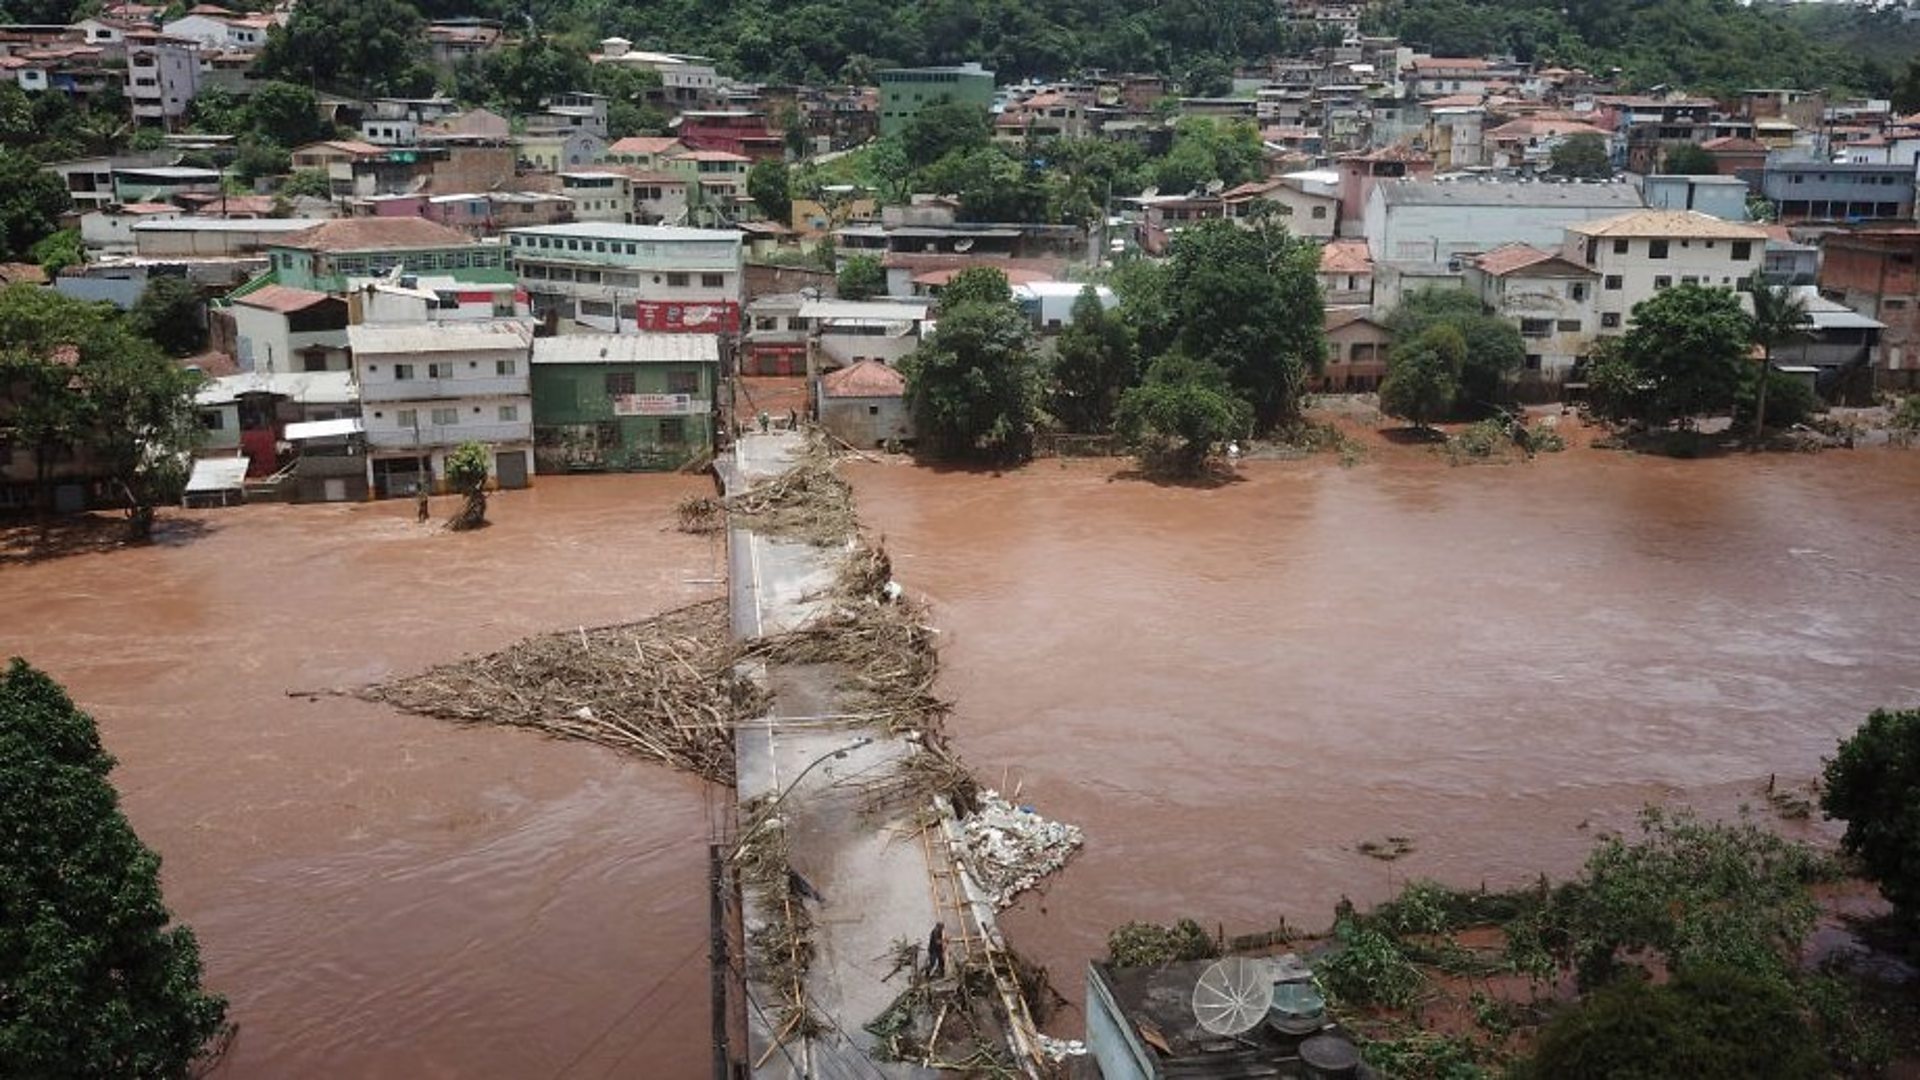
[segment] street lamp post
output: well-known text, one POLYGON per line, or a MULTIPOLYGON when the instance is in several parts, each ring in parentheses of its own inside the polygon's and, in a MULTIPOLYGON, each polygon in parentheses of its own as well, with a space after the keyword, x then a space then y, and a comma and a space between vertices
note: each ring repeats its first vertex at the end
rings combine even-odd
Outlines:
POLYGON ((827 752, 811 761, 783 788, 762 809, 757 819, 738 840, 729 858, 737 858, 746 845, 756 834, 776 817, 776 812, 785 799, 814 768, 829 760, 844 759, 851 751, 872 744, 873 738, 863 735, 856 738, 846 745, 827 752))

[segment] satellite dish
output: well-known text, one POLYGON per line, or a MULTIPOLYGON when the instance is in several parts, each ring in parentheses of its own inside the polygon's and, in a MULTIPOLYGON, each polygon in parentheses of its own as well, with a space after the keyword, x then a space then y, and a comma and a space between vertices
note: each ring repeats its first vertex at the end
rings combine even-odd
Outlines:
POLYGON ((970 251, 974 245, 974 240, 971 238, 961 238, 954 243, 954 251, 964 253, 970 251))
POLYGON ((1270 971, 1262 961, 1241 957, 1231 957, 1214 962, 1201 976, 1193 989, 1192 1007, 1197 1022, 1210 1033, 1223 1036, 1235 1036, 1252 1029, 1266 1018, 1273 1001, 1274 988, 1270 971))
POLYGON ((1142 191, 1140 197, 1143 198, 1151 198, 1157 196, 1159 193, 1157 186, 1149 186, 1142 191))
POLYGON ((1210 195, 1217 194, 1224 189, 1225 186, 1223 181, 1217 179, 1209 182, 1206 186, 1206 192, 1210 195))

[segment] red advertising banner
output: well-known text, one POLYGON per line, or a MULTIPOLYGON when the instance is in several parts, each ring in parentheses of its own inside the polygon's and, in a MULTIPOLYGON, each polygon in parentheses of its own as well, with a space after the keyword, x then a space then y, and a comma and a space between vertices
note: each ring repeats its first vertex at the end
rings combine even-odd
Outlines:
POLYGON ((740 307, 737 303, 724 301, 663 302, 655 301, 639 301, 635 307, 635 323, 640 330, 658 332, 731 333, 739 331, 740 307))

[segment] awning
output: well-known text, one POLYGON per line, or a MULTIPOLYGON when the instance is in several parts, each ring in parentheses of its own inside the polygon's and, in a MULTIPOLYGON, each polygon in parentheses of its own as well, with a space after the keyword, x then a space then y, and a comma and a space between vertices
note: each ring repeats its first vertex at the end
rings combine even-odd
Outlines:
POLYGON ((250 461, 243 457, 201 459, 195 460, 186 489, 188 494, 219 492, 243 489, 250 461))
POLYGON ((284 427, 284 439, 292 442, 357 434, 363 432, 363 423, 361 417, 350 417, 337 419, 292 423, 284 427))

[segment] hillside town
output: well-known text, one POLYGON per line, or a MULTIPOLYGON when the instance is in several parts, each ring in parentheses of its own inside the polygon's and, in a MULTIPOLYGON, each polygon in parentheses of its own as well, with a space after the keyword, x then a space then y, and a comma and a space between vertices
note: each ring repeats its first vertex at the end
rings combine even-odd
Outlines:
MULTIPOLYGON (((1360 5, 1301 2, 1292 11, 1324 44, 1232 75, 1201 97, 1158 75, 1094 73, 1066 81, 1005 83, 980 65, 877 71, 870 86, 788 86, 730 79, 705 58, 654 51, 619 37, 598 41, 587 71, 633 74, 659 134, 620 134, 634 105, 576 85, 554 88, 511 116, 446 96, 341 98, 262 80, 258 63, 291 9, 244 13, 201 4, 171 19, 151 5, 117 4, 70 26, 13 25, 0 30, 0 63, 23 94, 97 110, 119 101, 139 148, 43 164, 59 185, 61 254, 53 264, 10 263, 5 277, 130 310, 153 281, 186 281, 200 301, 179 316, 204 323, 203 347, 180 362, 202 373, 199 498, 363 499, 443 486, 445 454, 467 440, 488 446, 494 483, 514 489, 549 471, 680 468, 761 415, 819 418, 838 439, 868 448, 916 441, 899 366, 937 325, 943 286, 971 267, 1000 271, 1043 349, 1071 323, 1083 287, 1113 309, 1112 268, 1168 255, 1182 233, 1208 221, 1277 226, 1317 246, 1326 350, 1303 389, 1331 394, 1377 391, 1387 376, 1392 314, 1418 290, 1462 289, 1520 333, 1521 365, 1505 377, 1513 401, 1577 400, 1596 344, 1629 331, 1635 306, 1674 286, 1787 289, 1806 317, 1770 363, 1837 404, 1915 388, 1915 162, 1920 159, 1920 114, 1899 115, 1890 102, 1770 88, 1714 97, 1669 87, 1630 92, 1604 74, 1492 56, 1436 56, 1360 30, 1360 5), (993 149, 980 149, 1024 187, 1084 179, 1086 159, 1104 153, 1149 162, 1145 187, 1116 191, 1111 169, 1096 201, 986 205, 966 168, 927 167, 877 182, 872 158, 910 133, 925 109, 979 111, 993 149), (286 147, 278 175, 248 165, 257 134, 210 134, 205 102, 242 110, 260 88, 320 138, 286 147), (877 260, 884 279, 843 296, 835 271, 877 260), (581 334, 625 338, 592 346, 563 340, 581 334)), ((424 54, 443 71, 463 70, 529 42, 494 22, 460 18, 424 25, 424 54)), ((32 499, 33 464, 16 448, 0 492, 14 506, 32 499)), ((98 503, 78 458, 61 466, 62 506, 98 503)))
POLYGON ((1899 1077, 1920 1061, 1920 719, 1913 697, 1920 404, 1920 59, 1858 45, 1920 34, 1916 3, 1230 0, 1197 8, 1090 0, 1085 28, 1059 2, 712 10, 668 0, 630 10, 398 0, 232 0, 231 4, 0 0, 0 37, 0 572, 14 608, 1 633, 0 836, 22 837, 0 860, 0 1069, 38 1076, 359 1075, 1066 1077, 1899 1077))

